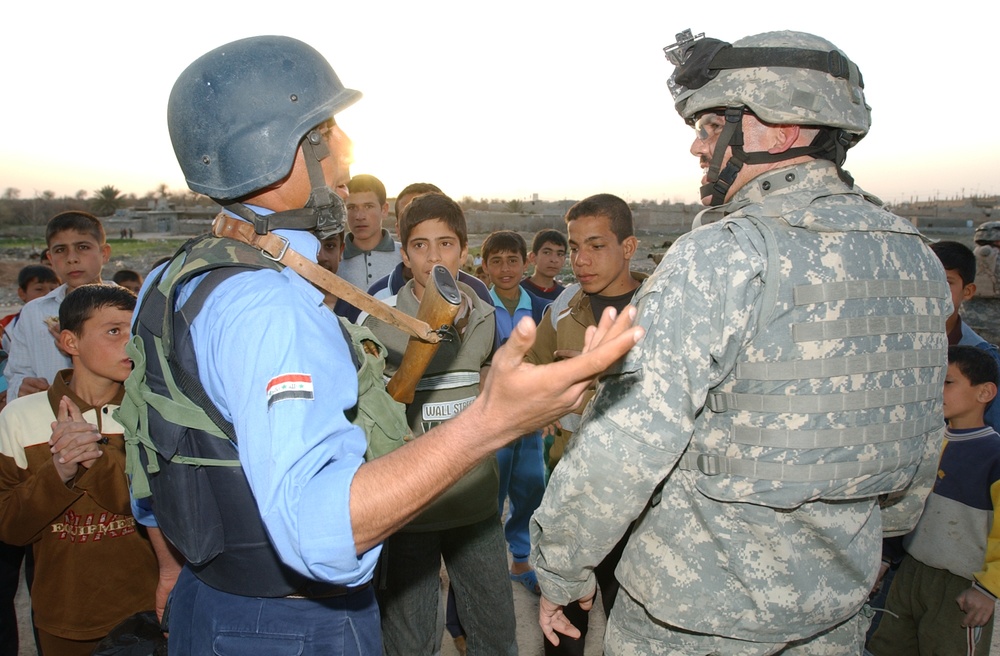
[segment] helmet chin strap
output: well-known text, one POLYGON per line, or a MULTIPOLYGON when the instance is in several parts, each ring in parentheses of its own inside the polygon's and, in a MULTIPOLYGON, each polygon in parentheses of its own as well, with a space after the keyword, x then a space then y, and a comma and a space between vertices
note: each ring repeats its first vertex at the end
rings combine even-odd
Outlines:
POLYGON ((717 141, 707 177, 707 183, 701 187, 700 193, 702 197, 711 195, 710 206, 717 206, 725 203, 727 194, 744 164, 758 164, 771 163, 794 159, 803 156, 811 156, 831 160, 837 165, 838 173, 845 183, 853 187, 853 178, 842 167, 851 136, 843 130, 821 129, 810 145, 791 148, 779 153, 770 153, 763 151, 748 153, 743 149, 744 139, 742 128, 742 117, 745 107, 738 107, 725 109, 726 124, 717 141), (731 156, 724 169, 722 162, 727 148, 731 148, 731 156))
POLYGON ((707 177, 707 183, 701 187, 701 197, 711 196, 710 205, 715 206, 722 205, 725 201, 728 192, 744 163, 745 153, 742 148, 743 144, 742 119, 744 107, 730 107, 725 110, 725 125, 717 140, 707 177), (728 147, 732 147, 732 155, 724 170, 722 168, 722 162, 728 147))
POLYGON ((319 129, 312 129, 302 143, 307 173, 308 173, 312 190, 304 208, 277 212, 263 216, 258 214, 243 203, 233 203, 223 206, 228 210, 252 223, 257 234, 262 235, 271 230, 282 229, 315 231, 318 238, 322 240, 343 231, 346 224, 346 208, 341 198, 327 185, 321 162, 325 158, 330 156, 330 151, 319 129))
POLYGON ((307 136, 303 143, 306 165, 312 188, 306 207, 312 211, 315 218, 315 230, 320 240, 325 239, 344 230, 347 216, 346 207, 339 195, 327 185, 321 162, 325 158, 330 156, 330 151, 319 129, 313 129, 307 136))

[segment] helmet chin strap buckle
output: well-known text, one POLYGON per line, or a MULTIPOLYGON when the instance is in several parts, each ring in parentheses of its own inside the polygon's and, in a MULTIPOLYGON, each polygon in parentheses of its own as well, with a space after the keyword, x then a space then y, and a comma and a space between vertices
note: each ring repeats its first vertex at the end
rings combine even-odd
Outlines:
POLYGON ((328 185, 320 161, 330 156, 330 151, 318 130, 313 130, 303 144, 309 153, 305 160, 312 189, 305 207, 312 211, 315 218, 315 232, 321 240, 343 231, 346 223, 346 209, 342 200, 328 185))
POLYGON ((716 143, 711 164, 707 176, 707 184, 703 185, 700 192, 702 196, 711 195, 710 204, 714 206, 723 204, 727 193, 743 165, 743 144, 742 119, 746 107, 727 107, 724 114, 726 123, 716 143), (723 170, 722 163, 726 149, 732 147, 732 155, 723 170))

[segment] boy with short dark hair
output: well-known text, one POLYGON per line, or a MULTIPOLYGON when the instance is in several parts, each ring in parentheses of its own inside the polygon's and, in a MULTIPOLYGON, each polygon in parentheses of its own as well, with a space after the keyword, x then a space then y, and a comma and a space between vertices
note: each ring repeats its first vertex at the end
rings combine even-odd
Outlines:
MULTIPOLYGON (((500 471, 500 486, 498 498, 498 511, 501 515, 504 502, 510 498, 509 513, 504 529, 512 559, 510 577, 535 594, 539 593, 537 578, 527 562, 530 551, 528 524, 532 514, 541 502, 545 485, 545 467, 543 458, 541 433, 536 432, 523 437, 496 452, 500 471)), ((526 266, 526 245, 522 236, 513 231, 498 231, 489 235, 482 244, 481 253, 484 267, 493 285, 490 292, 495 306, 498 346, 503 344, 523 317, 531 317, 537 326, 548 303, 522 288, 520 283, 526 266)))
POLYGON ((56 348, 54 336, 59 307, 66 294, 83 285, 101 282, 101 270, 110 258, 110 247, 106 242, 104 228, 99 220, 91 214, 80 211, 66 211, 55 216, 47 223, 46 234, 50 263, 63 284, 48 294, 25 304, 18 322, 9 330, 10 342, 9 360, 5 373, 8 383, 8 399, 48 389, 50 383, 57 372, 70 366, 70 359, 56 348))
MULTIPOLYGON (((334 274, 338 274, 345 248, 345 242, 346 232, 342 231, 320 240, 320 245, 317 254, 317 262, 321 267, 334 274)), ((334 295, 328 291, 324 290, 324 304, 339 316, 352 320, 357 317, 360 311, 352 305, 334 295)))
MULTIPOLYGON (((513 603, 496 503, 498 480, 496 460, 491 458, 478 465, 408 525, 384 542, 382 564, 385 587, 377 591, 382 615, 383 640, 386 655, 432 653, 439 637, 437 620, 442 556, 455 590, 459 617, 467 632, 470 652, 505 654, 516 650, 513 603)), ((441 343, 417 387, 413 402, 406 407, 409 424, 417 439, 431 427, 454 416, 477 397, 483 368, 488 366, 494 346, 494 309, 476 296, 472 289, 459 282, 463 304, 454 323, 456 335, 441 343)), ((400 221, 403 261, 414 277, 386 302, 415 317, 434 265, 444 265, 455 277, 467 255, 467 230, 464 215, 458 204, 443 194, 432 193, 416 197, 404 211, 400 221)), ((394 374, 408 343, 407 336, 380 320, 362 315, 362 321, 387 347, 386 375, 394 374)))
POLYGON ((536 233, 533 239, 531 252, 527 256, 528 263, 534 265, 534 271, 531 277, 524 278, 521 282, 521 286, 537 297, 551 301, 555 300, 565 288, 555 279, 565 264, 568 245, 566 236, 557 230, 551 229, 544 229, 536 233))
POLYGON ((135 294, 138 294, 143 284, 143 278, 138 272, 128 269, 122 269, 115 272, 112 278, 113 282, 131 291, 135 294))
POLYGON ((373 283, 389 273, 400 261, 400 246, 382 226, 388 215, 388 206, 385 187, 379 179, 371 175, 355 175, 348 184, 349 195, 346 200, 347 221, 350 234, 346 235, 343 255, 338 274, 347 281, 362 289, 366 289, 373 283))
MULTIPOLYGON (((396 295, 402 287, 412 276, 408 268, 401 261, 389 274, 376 281, 368 289, 368 293, 379 300, 396 295)), ((394 207, 397 235, 401 235, 400 223, 402 215, 408 205, 418 196, 428 193, 443 193, 437 186, 431 183, 422 182, 408 184, 397 196, 394 207)), ((456 279, 472 288, 481 299, 488 304, 491 302, 487 285, 477 277, 460 270, 456 279)))
POLYGON ((875 656, 923 654, 973 654, 979 645, 988 654, 992 634, 994 609, 1000 589, 1000 526, 995 515, 1000 507, 1000 435, 984 423, 985 408, 997 395, 998 366, 974 346, 950 346, 948 352, 949 367, 945 378, 943 412, 948 424, 935 483, 916 527, 903 541, 906 554, 888 592, 887 611, 867 648, 875 656))
POLYGON ((153 607, 158 575, 157 562, 148 538, 138 533, 131 512, 125 465, 123 430, 111 414, 124 395, 123 382, 133 368, 125 352, 136 297, 129 290, 113 285, 83 285, 67 295, 59 309, 59 347, 71 356, 73 368, 59 371, 47 393, 13 399, 0 415, 0 539, 11 544, 33 546, 36 564, 32 593, 34 616, 42 651, 49 656, 90 654, 97 642, 128 616, 153 607))
MULTIPOLYGON (((22 268, 19 272, 17 282, 18 286, 17 293, 21 302, 26 304, 31 301, 46 295, 58 287, 61 282, 54 270, 47 266, 41 265, 29 265, 22 268)), ((3 350, 7 352, 9 345, 9 338, 5 331, 16 323, 20 315, 20 310, 0 319, 0 338, 3 350)), ((6 389, 6 380, 0 381, 4 390, 6 389)))

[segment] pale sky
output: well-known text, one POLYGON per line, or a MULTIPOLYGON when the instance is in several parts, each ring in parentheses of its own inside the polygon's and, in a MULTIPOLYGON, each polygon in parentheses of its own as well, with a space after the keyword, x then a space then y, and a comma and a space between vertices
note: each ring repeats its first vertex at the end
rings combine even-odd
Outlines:
POLYGON ((22 0, 4 10, 0 56, 4 91, 0 105, 0 190, 15 186, 26 199, 50 189, 60 196, 109 185, 140 196, 164 183, 177 192, 186 188, 169 143, 165 120, 167 97, 178 74, 199 55, 230 41, 259 34, 283 34, 304 40, 327 57, 346 86, 363 91, 364 99, 336 117, 355 144, 354 173, 371 173, 383 179, 391 197, 409 182, 431 181, 453 196, 563 200, 608 191, 632 200, 648 198, 695 202, 702 171, 688 152, 692 134, 675 112, 665 82, 672 69, 661 52, 684 27, 727 41, 778 28, 812 32, 831 40, 861 67, 873 115, 873 131, 849 154, 847 166, 862 187, 887 201, 1000 193, 1000 131, 992 117, 1000 106, 995 47, 1000 10, 994 1, 939 2, 921 9, 917 3, 880 1, 719 3, 627 0, 601 1, 410 2, 369 0, 350 2, 223 2, 180 0, 156 4, 129 1, 28 3, 22 0))

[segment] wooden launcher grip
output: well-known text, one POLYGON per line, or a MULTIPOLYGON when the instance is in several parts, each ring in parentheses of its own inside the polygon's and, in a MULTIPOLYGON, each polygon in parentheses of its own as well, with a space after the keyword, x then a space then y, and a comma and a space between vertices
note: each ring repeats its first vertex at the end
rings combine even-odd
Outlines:
MULTIPOLYGON (((460 308, 461 297, 455 280, 447 269, 437 264, 433 269, 423 293, 416 317, 434 329, 451 326, 460 308)), ((397 371, 387 385, 387 391, 397 401, 405 404, 412 403, 417 385, 438 348, 439 343, 429 343, 411 336, 397 371)))

